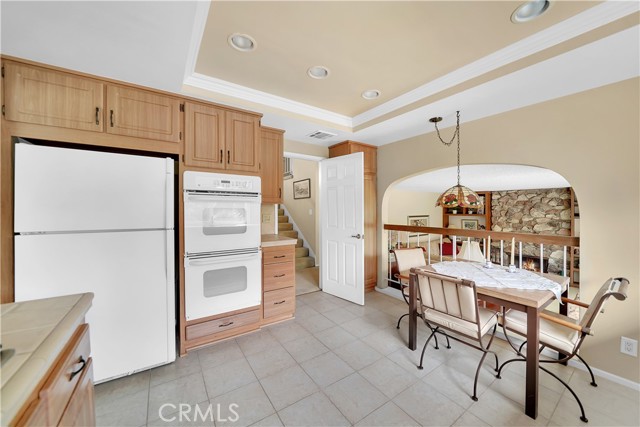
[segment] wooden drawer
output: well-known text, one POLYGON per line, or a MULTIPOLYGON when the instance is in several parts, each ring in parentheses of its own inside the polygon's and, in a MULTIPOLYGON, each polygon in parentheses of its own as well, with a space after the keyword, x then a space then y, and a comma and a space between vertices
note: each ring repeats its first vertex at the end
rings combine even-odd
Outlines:
POLYGON ((285 288, 267 292, 264 292, 264 318, 266 319, 276 317, 280 317, 288 315, 293 315, 295 311, 295 286, 285 288))
POLYGON ((263 265, 263 289, 265 292, 283 288, 295 285, 295 266, 291 260, 291 262, 263 265))
POLYGON ((58 425, 65 409, 71 397, 85 370, 91 370, 90 357, 89 328, 88 324, 82 324, 78 328, 63 351, 53 371, 38 394, 38 399, 22 420, 27 425, 50 425, 58 425))
POLYGON ((233 315, 192 325, 186 327, 186 339, 191 340, 220 333, 229 330, 254 323, 258 323, 260 320, 260 316, 259 309, 247 312, 233 315))
POLYGON ((268 264, 289 262, 293 262, 295 257, 295 249, 294 245, 285 245, 287 246, 263 247, 263 264, 267 265, 268 264))

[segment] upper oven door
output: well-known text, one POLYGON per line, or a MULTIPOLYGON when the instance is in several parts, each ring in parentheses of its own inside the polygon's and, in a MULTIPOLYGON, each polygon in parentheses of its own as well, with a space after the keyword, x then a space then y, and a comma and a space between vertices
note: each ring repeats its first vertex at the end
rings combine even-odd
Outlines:
POLYGON ((185 251, 187 255, 206 252, 213 252, 249 248, 256 248, 260 246, 260 195, 247 193, 243 194, 204 192, 200 191, 185 191, 184 198, 185 251))

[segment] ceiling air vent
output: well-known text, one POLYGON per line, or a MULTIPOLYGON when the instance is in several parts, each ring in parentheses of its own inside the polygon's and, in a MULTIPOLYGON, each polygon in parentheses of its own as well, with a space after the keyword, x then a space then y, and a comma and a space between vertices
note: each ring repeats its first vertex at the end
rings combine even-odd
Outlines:
POLYGON ((323 140, 331 138, 337 136, 337 134, 331 133, 326 131, 318 130, 307 135, 308 137, 316 139, 323 140))

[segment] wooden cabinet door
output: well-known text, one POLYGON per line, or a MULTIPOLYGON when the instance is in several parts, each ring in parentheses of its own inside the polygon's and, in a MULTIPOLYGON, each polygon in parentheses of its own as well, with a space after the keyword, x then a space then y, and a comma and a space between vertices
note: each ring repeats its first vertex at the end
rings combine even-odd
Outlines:
POLYGON ((115 85, 107 85, 107 133, 143 138, 179 143, 182 136, 181 115, 180 108, 181 100, 174 98, 154 93, 115 85))
POLYGON ((91 427, 96 425, 94 391, 92 367, 92 358, 89 358, 86 366, 78 383, 60 420, 59 426, 84 426, 91 427))
POLYGON ((240 112, 232 111, 226 111, 225 129, 226 139, 225 143, 226 149, 226 169, 240 171, 258 172, 260 160, 259 127, 260 117, 240 112))
POLYGON ((376 175, 372 174, 364 174, 364 232, 365 236, 364 243, 364 278, 366 291, 373 290, 377 283, 377 244, 376 237, 377 218, 376 175))
POLYGON ((76 129, 100 132, 104 131, 103 116, 103 84, 97 81, 72 75, 6 61, 4 65, 5 79, 5 115, 7 120, 76 129))
POLYGON ((260 136, 261 167, 262 203, 282 203, 283 169, 283 131, 266 128, 261 128, 260 136))
POLYGON ((205 105, 186 102, 185 107, 185 152, 184 157, 185 165, 217 169, 224 169, 224 123, 225 111, 223 109, 205 105))

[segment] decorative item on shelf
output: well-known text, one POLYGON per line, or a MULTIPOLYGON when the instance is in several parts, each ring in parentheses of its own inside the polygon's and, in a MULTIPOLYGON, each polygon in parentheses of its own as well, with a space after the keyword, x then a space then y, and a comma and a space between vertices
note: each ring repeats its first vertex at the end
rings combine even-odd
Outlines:
POLYGON ((442 117, 433 117, 428 120, 434 124, 438 137, 445 146, 450 146, 453 142, 457 138, 457 185, 445 190, 438 198, 436 206, 453 207, 482 208, 483 204, 479 195, 472 190, 460 184, 460 112, 457 110, 457 120, 456 129, 450 141, 446 143, 440 135, 437 123, 442 121, 442 117))
POLYGON ((293 182, 293 199, 303 199, 311 197, 310 190, 310 179, 306 179, 302 180, 293 182))
POLYGON ((476 219, 462 219, 461 222, 461 228, 465 230, 477 230, 478 228, 479 221, 476 219))
POLYGON ((457 210, 456 209, 452 209, 451 212, 453 214, 457 214, 457 210))

